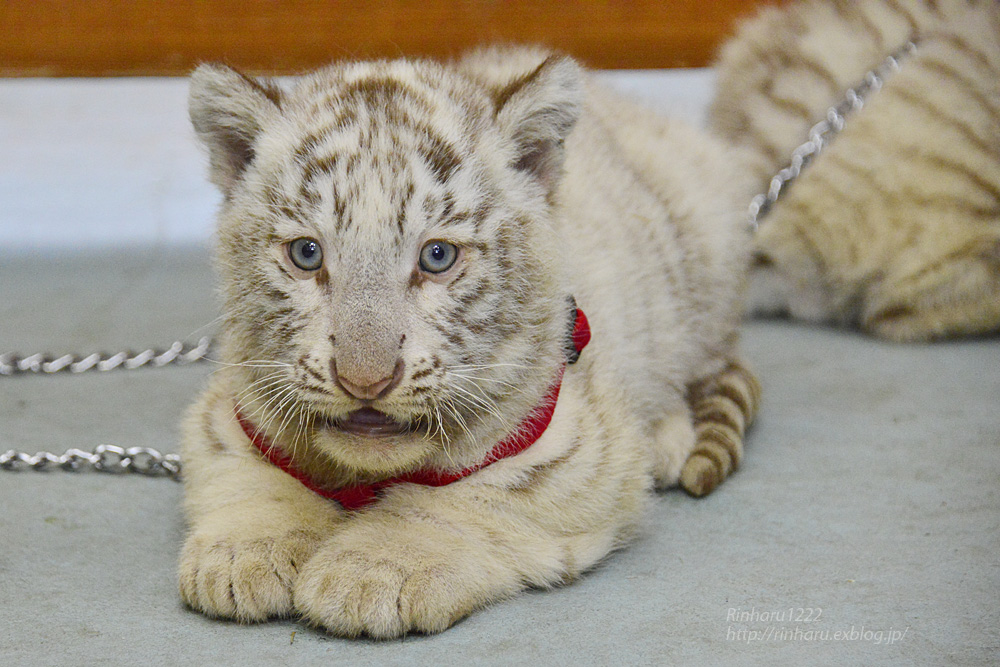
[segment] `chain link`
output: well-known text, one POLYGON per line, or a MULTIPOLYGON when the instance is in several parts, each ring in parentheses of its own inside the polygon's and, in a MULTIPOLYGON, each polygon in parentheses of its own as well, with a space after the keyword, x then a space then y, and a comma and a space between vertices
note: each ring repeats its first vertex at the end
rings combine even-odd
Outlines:
POLYGON ((169 365, 185 365, 205 359, 212 347, 212 338, 202 337, 195 346, 186 346, 178 340, 164 350, 149 349, 136 354, 125 351, 109 354, 94 353, 86 356, 67 354, 58 357, 39 353, 22 357, 12 353, 0 354, 0 376, 12 376, 32 373, 37 374, 47 374, 66 373, 78 374, 89 371, 105 372, 117 369, 132 370, 144 367, 158 368, 169 365))
POLYGON ((756 233, 761 218, 767 214, 783 192, 800 174, 803 169, 843 130, 846 118, 863 107, 870 97, 881 89, 888 77, 900 69, 900 62, 914 53, 917 47, 916 41, 910 41, 889 56, 879 65, 866 73, 861 83, 847 91, 843 100, 827 110, 826 117, 810 129, 807 141, 793 150, 790 163, 771 178, 767 192, 755 195, 748 209, 748 224, 752 232, 756 233))
POLYGON ((101 444, 91 452, 74 448, 68 449, 62 456, 46 452, 39 452, 33 455, 13 450, 0 454, 0 469, 8 471, 26 469, 42 471, 58 468, 68 471, 77 471, 88 468, 107 473, 136 473, 147 476, 165 476, 179 481, 181 470, 181 460, 178 454, 161 454, 158 450, 142 447, 123 448, 111 445, 101 444))

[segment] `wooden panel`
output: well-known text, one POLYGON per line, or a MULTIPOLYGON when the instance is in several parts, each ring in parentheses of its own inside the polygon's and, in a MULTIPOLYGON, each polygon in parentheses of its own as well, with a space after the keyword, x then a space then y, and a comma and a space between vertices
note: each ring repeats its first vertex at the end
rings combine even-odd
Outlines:
POLYGON ((592 66, 604 68, 656 68, 706 65, 737 17, 773 0, 582 0, 573 2, 513 0, 388 0, 380 2, 322 2, 315 0, 69 0, 6 0, 0 3, 0 76, 176 75, 186 73, 198 62, 217 59, 255 73, 294 73, 341 57, 424 56, 448 57, 478 43, 504 41, 543 43, 564 50, 592 66))

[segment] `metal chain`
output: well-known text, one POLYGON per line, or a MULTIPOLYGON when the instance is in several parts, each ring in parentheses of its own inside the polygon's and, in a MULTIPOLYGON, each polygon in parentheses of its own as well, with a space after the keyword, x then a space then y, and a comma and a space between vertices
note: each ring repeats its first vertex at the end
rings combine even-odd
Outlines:
POLYGON ((71 448, 61 455, 43 452, 32 455, 12 450, 0 454, 0 470, 16 470, 27 468, 38 471, 44 471, 56 467, 69 471, 76 471, 88 466, 98 471, 112 473, 132 472, 148 476, 166 476, 179 481, 181 470, 180 456, 176 454, 162 454, 155 449, 142 447, 123 448, 111 445, 99 445, 92 452, 71 448))
POLYGON ((148 349, 137 354, 124 351, 113 354, 94 353, 86 356, 66 354, 57 357, 38 353, 23 357, 10 353, 0 354, 0 376, 11 376, 31 373, 42 374, 53 374, 63 372, 77 374, 89 371, 104 372, 117 369, 133 370, 147 366, 157 368, 169 365, 184 365, 203 360, 211 350, 212 340, 203 336, 195 346, 186 346, 180 341, 175 342, 165 350, 148 349))
MULTIPOLYGON (((67 354, 58 357, 38 353, 23 357, 10 353, 0 354, 0 375, 9 377, 30 374, 82 373, 90 371, 105 372, 118 369, 133 370, 144 368, 158 368, 170 365, 181 366, 205 360, 212 349, 213 339, 204 336, 192 347, 177 341, 163 350, 148 349, 137 354, 124 351, 113 354, 94 353, 86 356, 67 354)), ((12 450, 0 454, 0 469, 9 471, 25 469, 44 471, 54 468, 70 471, 77 471, 88 467, 101 472, 116 473, 132 472, 148 476, 165 476, 179 481, 181 470, 180 456, 176 454, 163 454, 156 449, 144 447, 121 448, 117 446, 101 444, 91 452, 73 448, 60 455, 48 452, 28 453, 12 450)))
POLYGON ((843 100, 838 104, 829 108, 824 119, 810 129, 807 141, 793 150, 790 163, 771 178, 767 192, 756 195, 748 208, 748 224, 752 232, 756 233, 761 218, 768 213, 781 194, 800 174, 803 168, 807 165, 843 130, 846 118, 863 107, 870 97, 879 91, 889 77, 900 69, 900 62, 914 53, 917 47, 916 40, 908 42, 889 56, 879 65, 865 74, 861 83, 847 91, 843 100))

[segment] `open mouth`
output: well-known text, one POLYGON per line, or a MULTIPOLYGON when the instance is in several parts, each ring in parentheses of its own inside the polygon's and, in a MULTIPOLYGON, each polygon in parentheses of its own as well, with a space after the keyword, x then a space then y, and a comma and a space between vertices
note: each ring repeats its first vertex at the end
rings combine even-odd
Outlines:
POLYGON ((406 434, 413 430, 413 426, 408 423, 399 422, 384 413, 369 407, 365 407, 350 413, 347 417, 333 423, 333 426, 343 431, 356 435, 368 437, 383 437, 406 434))

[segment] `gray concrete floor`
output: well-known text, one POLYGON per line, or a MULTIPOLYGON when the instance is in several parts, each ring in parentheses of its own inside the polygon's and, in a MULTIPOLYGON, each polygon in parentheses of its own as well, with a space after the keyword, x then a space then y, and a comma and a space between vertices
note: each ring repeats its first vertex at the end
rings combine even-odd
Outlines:
MULTIPOLYGON (((695 501, 676 491, 657 496, 638 539, 573 586, 524 595, 476 614, 442 635, 382 643, 333 639, 292 621, 246 626, 206 619, 183 608, 176 593, 175 560, 183 535, 179 485, 168 480, 81 473, 0 472, 0 665, 266 664, 408 665, 413 664, 651 665, 670 664, 1000 664, 1000 496, 1000 338, 922 346, 893 346, 850 333, 779 322, 752 322, 744 335, 746 356, 759 370, 765 390, 762 418, 749 436, 745 466, 711 497, 695 501)), ((0 352, 68 351, 161 345, 210 333, 215 315, 211 272, 203 249, 177 250, 178 244, 207 240, 215 200, 186 120, 183 80, 0 80, 0 352)), ((62 450, 106 443, 177 451, 177 418, 213 368, 202 366, 99 376, 0 378, 0 450, 62 450)), ((606 79, 666 110, 697 117, 711 92, 711 74, 705 71, 609 73, 606 79)))
MULTIPOLYGON (((712 496, 698 501, 674 491, 657 496, 638 540, 571 587, 529 593, 476 614, 442 635, 384 643, 335 639, 291 621, 248 626, 209 620, 182 607, 176 592, 175 559, 183 534, 179 485, 168 480, 63 472, 0 472, 0 652, 4 664, 342 664, 364 665, 439 664, 995 664, 1000 657, 998 536, 1000 532, 1000 340, 995 338, 931 345, 902 346, 877 342, 856 334, 778 322, 752 322, 745 327, 744 352, 759 371, 766 391, 762 416, 750 434, 744 467, 712 496)), ((0 345, 19 352, 163 344, 209 332, 216 313, 206 252, 146 249, 58 259, 26 254, 0 261, 0 345)), ((203 366, 72 377, 0 378, 0 450, 90 448, 102 442, 177 450, 177 418, 212 368, 203 366)))

